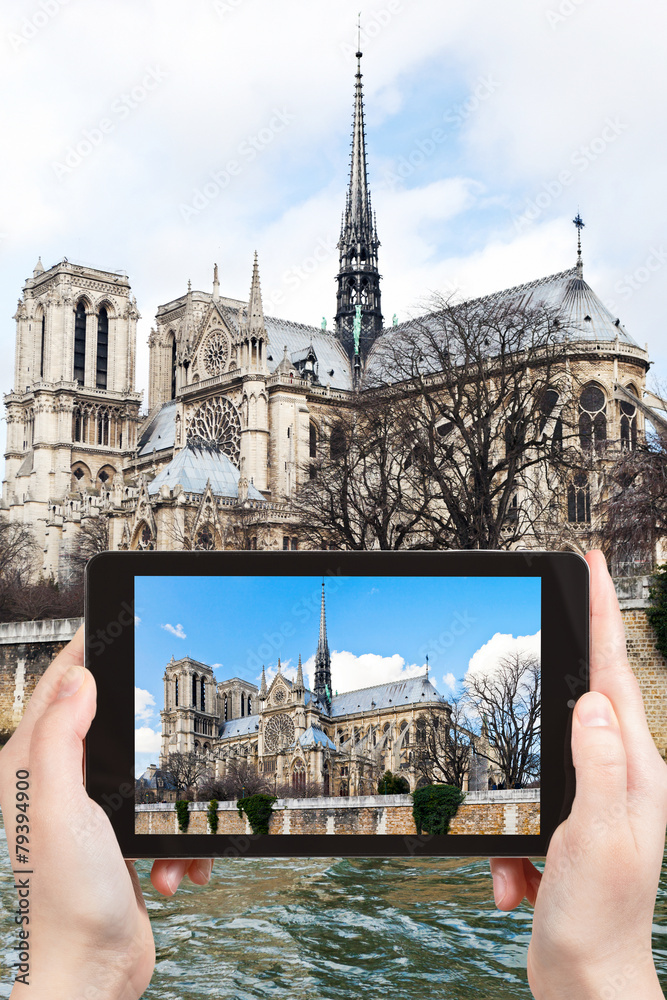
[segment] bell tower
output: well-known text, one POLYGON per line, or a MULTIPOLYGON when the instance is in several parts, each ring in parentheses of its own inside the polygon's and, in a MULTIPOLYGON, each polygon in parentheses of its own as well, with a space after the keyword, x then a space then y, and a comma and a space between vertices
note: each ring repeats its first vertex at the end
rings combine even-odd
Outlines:
POLYGON ((99 495, 121 474, 123 460, 135 446, 141 394, 134 392, 137 307, 126 275, 72 264, 65 259, 46 270, 40 259, 24 286, 15 316, 17 323, 14 390, 5 396, 7 435, 3 505, 10 518, 31 523, 45 556, 37 571, 58 578, 62 525, 51 525, 51 504, 84 494, 99 495))

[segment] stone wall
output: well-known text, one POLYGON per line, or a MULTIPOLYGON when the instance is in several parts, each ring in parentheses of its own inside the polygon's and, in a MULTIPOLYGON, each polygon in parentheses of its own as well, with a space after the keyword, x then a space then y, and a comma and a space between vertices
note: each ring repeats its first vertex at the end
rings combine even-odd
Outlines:
POLYGON ((629 662, 637 678, 642 695, 649 728, 660 753, 667 761, 667 663, 656 648, 654 634, 646 615, 648 600, 644 597, 637 598, 621 599, 620 603, 625 629, 629 662))
POLYGON ((53 659, 70 640, 84 619, 69 619, 0 623, 0 734, 14 731, 22 716, 24 707, 39 679, 53 659))
MULTIPOLYGON (((416 830, 412 815, 412 798, 408 795, 339 798, 279 799, 274 805, 269 825, 269 834, 317 834, 330 835, 340 834, 415 835, 416 830)), ((451 823, 449 834, 539 834, 539 789, 470 792, 451 823)), ((162 803, 135 806, 135 832, 139 834, 170 834, 179 833, 174 803, 162 803)), ((252 833, 246 817, 239 817, 236 802, 220 802, 218 809, 218 834, 237 835, 252 833)), ((191 803, 188 834, 208 834, 207 817, 208 803, 191 803)))

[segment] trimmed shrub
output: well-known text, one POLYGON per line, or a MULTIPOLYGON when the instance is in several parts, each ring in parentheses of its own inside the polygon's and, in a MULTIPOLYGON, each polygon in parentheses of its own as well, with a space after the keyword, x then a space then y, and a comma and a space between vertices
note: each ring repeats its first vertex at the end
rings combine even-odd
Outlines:
POLYGON ((451 819, 456 813, 459 806, 465 799, 465 794, 456 786, 441 784, 434 784, 417 789, 412 793, 413 803, 413 816, 418 834, 426 833, 434 835, 448 834, 451 819))
POLYGON ((211 799, 207 811, 207 818, 209 829, 212 834, 216 834, 218 827, 218 799, 211 799))
POLYGON ((378 783, 378 793, 382 795, 405 794, 409 793, 409 783, 405 777, 399 775, 395 775, 388 769, 378 783))
POLYGON ((654 632, 656 638, 655 645, 662 656, 667 658, 667 562, 657 567, 651 579, 649 594, 651 604, 647 609, 647 618, 654 632))
POLYGON ((277 797, 263 793, 259 793, 251 796, 239 799, 237 805, 240 818, 245 813, 249 821, 254 834, 266 835, 269 831, 269 819, 272 812, 273 804, 277 801, 277 797))
POLYGON ((179 832, 186 833, 188 828, 190 815, 189 810, 189 800, 177 800, 175 803, 175 808, 178 819, 179 832))

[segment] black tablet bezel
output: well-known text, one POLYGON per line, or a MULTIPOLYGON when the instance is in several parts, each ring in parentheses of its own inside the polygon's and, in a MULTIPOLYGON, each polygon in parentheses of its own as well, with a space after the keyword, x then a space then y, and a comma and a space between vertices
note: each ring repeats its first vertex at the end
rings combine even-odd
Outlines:
POLYGON ((408 856, 544 856, 555 828, 569 814, 575 787, 570 744, 571 713, 575 701, 588 687, 589 637, 589 576, 586 561, 574 552, 510 552, 476 551, 343 552, 339 551, 107 552, 94 557, 87 566, 85 596, 86 665, 94 673, 98 690, 98 707, 85 746, 85 776, 88 793, 109 815, 124 857, 160 858, 235 856, 255 857, 408 856), (542 760, 539 835, 292 835, 236 836, 201 834, 135 835, 134 752, 134 576, 224 576, 228 575, 313 576, 532 576, 541 578, 542 640, 542 760))

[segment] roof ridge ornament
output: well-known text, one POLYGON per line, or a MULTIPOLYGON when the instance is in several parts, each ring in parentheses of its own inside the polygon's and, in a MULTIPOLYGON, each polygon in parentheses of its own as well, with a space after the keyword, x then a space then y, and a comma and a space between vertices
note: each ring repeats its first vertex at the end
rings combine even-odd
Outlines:
POLYGON ((577 229, 577 261, 576 265, 578 278, 583 279, 583 264, 581 242, 581 230, 585 225, 578 210, 578 212, 573 222, 577 229))

